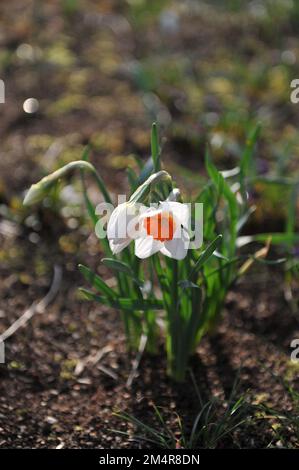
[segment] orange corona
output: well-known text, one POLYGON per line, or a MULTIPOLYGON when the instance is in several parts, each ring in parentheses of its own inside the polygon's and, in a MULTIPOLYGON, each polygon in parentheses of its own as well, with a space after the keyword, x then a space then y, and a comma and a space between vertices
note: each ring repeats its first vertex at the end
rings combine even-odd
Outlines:
POLYGON ((144 218, 144 228, 146 229, 147 235, 152 236, 156 240, 163 242, 172 240, 174 235, 175 229, 175 224, 174 219, 171 213, 167 212, 162 212, 149 217, 144 218))

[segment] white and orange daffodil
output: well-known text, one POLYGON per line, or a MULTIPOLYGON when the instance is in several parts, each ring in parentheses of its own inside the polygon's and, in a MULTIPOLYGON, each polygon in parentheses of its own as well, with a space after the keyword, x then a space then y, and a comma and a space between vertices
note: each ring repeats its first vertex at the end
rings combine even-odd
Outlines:
POLYGON ((189 210, 188 205, 168 200, 159 203, 157 207, 136 206, 129 203, 119 205, 113 212, 109 220, 108 225, 107 234, 112 252, 116 254, 123 250, 133 239, 135 242, 135 252, 136 256, 142 259, 146 258, 158 252, 175 259, 179 260, 185 258, 189 245, 190 238, 188 233, 189 219, 189 210))

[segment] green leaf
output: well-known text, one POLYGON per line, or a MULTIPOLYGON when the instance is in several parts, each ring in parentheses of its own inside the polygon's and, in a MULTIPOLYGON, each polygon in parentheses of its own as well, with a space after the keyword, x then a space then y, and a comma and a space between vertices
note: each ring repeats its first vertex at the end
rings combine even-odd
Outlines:
POLYGON ((253 183, 262 183, 268 185, 288 186, 292 186, 296 184, 299 184, 299 180, 297 179, 280 176, 262 175, 258 175, 256 176, 248 177, 247 176, 246 181, 252 184, 253 183))
POLYGON ((169 272, 165 267, 161 265, 160 259, 158 254, 154 254, 151 258, 152 265, 156 274, 158 278, 164 301, 166 306, 171 304, 170 285, 171 280, 168 276, 169 272))
POLYGON ((129 166, 126 170, 129 183, 131 191, 135 191, 138 185, 138 179, 136 174, 134 170, 130 167, 129 166))
POLYGON ((88 144, 84 149, 82 156, 82 160, 85 161, 89 161, 89 157, 91 148, 91 144, 88 144))
POLYGON ((81 176, 81 180, 83 192, 83 196, 87 211, 90 218, 94 226, 96 225, 99 219, 98 218, 95 212, 95 208, 90 199, 88 195, 88 194, 85 181, 84 178, 84 174, 83 170, 80 170, 81 176))
POLYGON ((138 178, 138 185, 139 185, 143 184, 152 173, 153 173, 154 169, 153 161, 151 157, 146 161, 146 162, 142 169, 138 178))
POLYGON ((87 300, 91 300, 100 303, 122 310, 136 311, 158 310, 163 309, 164 305, 162 301, 155 299, 144 299, 118 298, 114 300, 104 296, 100 296, 84 288, 80 288, 79 290, 84 296, 87 300))
POLYGON ((133 153, 133 157, 140 171, 142 171, 143 167, 144 167, 144 163, 143 161, 138 155, 134 154, 133 153))
POLYGON ((158 134, 157 125, 155 122, 152 124, 151 135, 151 153, 153 161, 154 169, 155 172, 158 172, 160 169, 160 152, 158 138, 158 134))
POLYGON ((241 187, 241 194, 245 194, 246 189, 245 188, 245 179, 248 175, 250 171, 250 167, 252 167, 252 159, 254 151, 255 145, 260 134, 261 129, 261 125, 257 124, 256 126, 251 129, 248 135, 245 148, 243 153, 241 157, 240 170, 239 179, 241 187))
POLYGON ((113 258, 103 258, 101 261, 104 265, 113 270, 124 273, 130 276, 134 276, 134 274, 130 266, 124 262, 122 261, 117 260, 113 258))
POLYGON ((244 204, 248 198, 246 187, 246 178, 249 176, 253 176, 256 172, 253 168, 253 155, 255 147, 256 142, 260 133, 261 127, 258 123, 254 128, 251 129, 247 138, 246 144, 245 148, 241 157, 240 170, 239 178, 240 186, 240 191, 244 204))
POLYGON ((218 194, 221 195, 223 191, 223 189, 224 179, 222 175, 217 169, 213 163, 210 156, 208 147, 206 150, 205 159, 205 164, 207 172, 217 189, 218 194))
POLYGON ((250 236, 242 236, 237 238, 237 246, 240 247, 244 246, 252 242, 260 242, 265 243, 271 236, 271 244, 278 245, 299 243, 299 233, 287 234, 289 233, 281 233, 275 232, 277 233, 266 233, 258 234, 250 236))
POLYGON ((199 289, 200 287, 196 284, 192 282, 189 280, 182 280, 178 282, 178 286, 182 288, 183 289, 195 288, 199 289))
POLYGON ((252 256, 252 257, 256 262, 267 265, 275 265, 285 263, 287 260, 287 258, 281 258, 274 260, 269 260, 252 256))
POLYGON ((299 191, 299 185, 294 185, 291 191, 288 207, 288 212, 286 226, 286 232, 289 236, 290 235, 294 234, 296 225, 296 215, 297 203, 299 191))
POLYGON ((243 227, 247 222, 251 215, 256 209, 256 207, 255 206, 251 206, 243 215, 238 221, 237 224, 237 232, 240 232, 243 227))
POLYGON ((118 298, 117 297, 117 293, 112 289, 95 273, 87 267, 81 264, 78 265, 79 269, 87 281, 91 283, 93 287, 107 296, 112 299, 118 298))
MULTIPOLYGON (((84 170, 80 169, 81 182, 83 191, 83 196, 87 212, 94 226, 95 227, 99 221, 99 217, 96 214, 96 210, 94 206, 89 197, 85 181, 84 174, 84 170)), ((89 159, 89 155, 91 147, 89 143, 85 148, 82 157, 82 161, 88 161, 89 159)), ((102 238, 102 243, 105 253, 109 254, 110 250, 109 243, 107 238, 103 239, 102 238)))
POLYGON ((229 240, 225 240, 224 248, 227 245, 229 249, 229 257, 233 256, 235 251, 236 245, 237 229, 239 210, 236 196, 235 195, 226 181, 221 174, 217 169, 213 163, 210 157, 208 149, 207 149, 205 161, 206 163, 206 168, 209 175, 217 189, 219 199, 222 195, 227 202, 229 211, 230 221, 229 232, 229 240))
POLYGON ((215 250, 213 254, 214 254, 215 257, 221 259, 225 261, 229 261, 229 258, 228 258, 220 253, 219 251, 215 250))
POLYGON ((199 271, 204 264, 213 255, 214 251, 218 248, 220 244, 222 239, 222 235, 218 235, 208 246, 202 253, 198 259, 196 263, 191 272, 190 276, 191 280, 195 274, 199 271))
POLYGON ((104 265, 113 270, 119 273, 123 273, 129 276, 139 287, 143 287, 143 282, 137 278, 133 270, 128 264, 123 261, 117 260, 113 258, 104 258, 101 260, 104 265))

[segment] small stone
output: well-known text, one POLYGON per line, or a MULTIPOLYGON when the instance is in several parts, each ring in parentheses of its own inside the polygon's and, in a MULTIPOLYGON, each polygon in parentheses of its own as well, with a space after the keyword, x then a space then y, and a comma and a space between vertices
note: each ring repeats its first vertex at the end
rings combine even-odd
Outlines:
POLYGON ((53 425, 57 423, 57 419, 51 416, 47 416, 45 419, 45 422, 48 424, 53 425))

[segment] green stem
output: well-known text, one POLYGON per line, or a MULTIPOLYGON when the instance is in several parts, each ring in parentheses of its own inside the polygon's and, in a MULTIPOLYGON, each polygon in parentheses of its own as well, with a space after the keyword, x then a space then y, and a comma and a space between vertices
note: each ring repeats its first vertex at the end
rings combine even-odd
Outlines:
POLYGON ((174 378, 176 378, 177 362, 178 364, 179 344, 178 344, 180 329, 180 323, 178 313, 178 264, 177 260, 172 260, 170 265, 171 271, 172 276, 170 289, 171 301, 171 305, 168 314, 167 352, 168 360, 168 373, 174 378))

